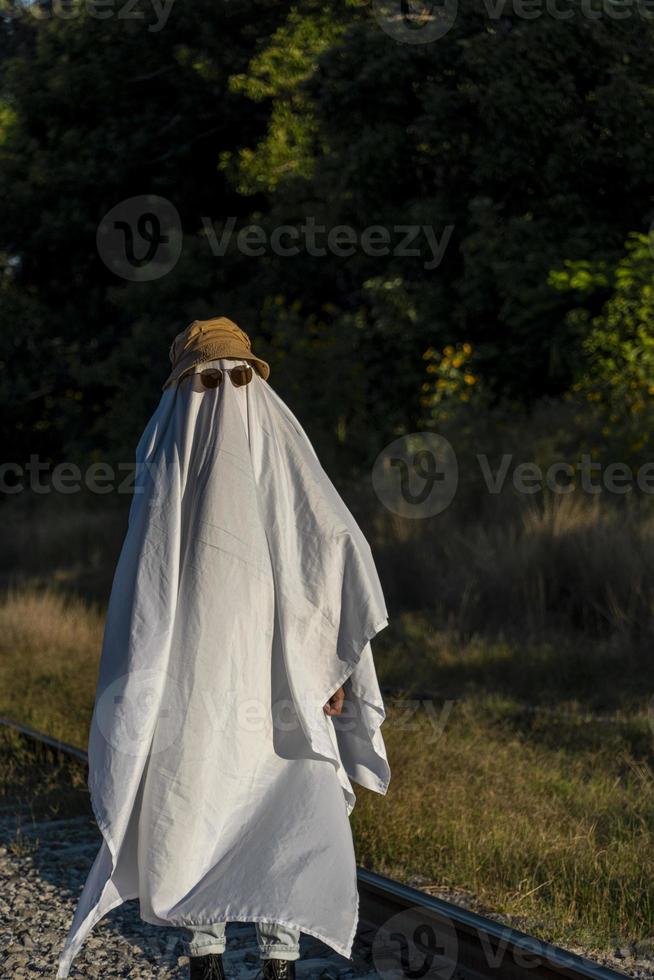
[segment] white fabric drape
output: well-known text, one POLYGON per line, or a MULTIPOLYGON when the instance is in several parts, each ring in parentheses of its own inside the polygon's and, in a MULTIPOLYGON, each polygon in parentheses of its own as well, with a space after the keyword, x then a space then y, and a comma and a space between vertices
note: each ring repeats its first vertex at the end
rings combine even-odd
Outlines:
POLYGON ((89 930, 111 909, 128 899, 139 898, 141 918, 154 924, 184 926, 221 920, 274 920, 315 936, 349 957, 358 917, 356 869, 348 817, 356 800, 350 780, 385 794, 390 774, 380 727, 385 715, 369 642, 387 623, 385 603, 368 543, 324 471, 299 423, 270 386, 255 373, 249 385, 236 389, 227 378, 217 389, 204 389, 196 372, 215 366, 229 368, 240 362, 221 360, 205 364, 178 385, 166 389, 136 448, 136 490, 110 596, 89 745, 89 789, 103 842, 87 880, 60 958, 58 977, 65 977, 89 930), (347 711, 341 719, 327 718, 321 707, 342 683, 347 689, 347 711))

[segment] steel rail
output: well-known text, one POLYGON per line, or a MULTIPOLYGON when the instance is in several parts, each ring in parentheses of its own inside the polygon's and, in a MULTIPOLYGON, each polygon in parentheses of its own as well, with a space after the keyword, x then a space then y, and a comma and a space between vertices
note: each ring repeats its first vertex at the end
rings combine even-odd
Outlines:
MULTIPOLYGON (((360 918, 371 930, 368 940, 374 948, 378 931, 387 928, 390 935, 381 939, 384 951, 396 948, 397 970, 393 970, 389 962, 381 972, 390 980, 402 977, 402 947, 413 968, 427 971, 417 975, 440 980, 485 980, 490 977, 511 980, 568 978, 572 980, 610 980, 627 976, 513 928, 364 868, 359 868, 360 918), (430 930, 431 942, 424 943, 425 929, 430 930)), ((382 951, 381 958, 385 962, 387 957, 382 951)))
POLYGON ((54 738, 15 721, 4 716, 0 716, 0 724, 36 741, 38 741, 67 755, 72 756, 88 765, 88 759, 86 751, 54 738))

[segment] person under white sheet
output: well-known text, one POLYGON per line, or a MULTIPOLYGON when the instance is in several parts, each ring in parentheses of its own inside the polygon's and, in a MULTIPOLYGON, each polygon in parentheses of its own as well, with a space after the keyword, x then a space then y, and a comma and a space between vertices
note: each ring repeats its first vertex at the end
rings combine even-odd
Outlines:
POLYGON ((351 780, 384 794, 391 776, 380 728, 385 716, 369 642, 388 622, 384 599, 368 543, 325 472, 298 421, 268 383, 268 366, 253 354, 248 336, 223 317, 193 322, 171 346, 172 373, 136 448, 137 476, 127 532, 112 585, 89 741, 89 789, 103 842, 83 890, 59 963, 58 977, 65 977, 89 930, 113 907, 137 897, 144 922, 184 928, 192 980, 221 977, 225 921, 255 922, 265 977, 293 977, 301 931, 314 936, 349 957, 358 919, 356 868, 349 816, 356 800, 351 780))

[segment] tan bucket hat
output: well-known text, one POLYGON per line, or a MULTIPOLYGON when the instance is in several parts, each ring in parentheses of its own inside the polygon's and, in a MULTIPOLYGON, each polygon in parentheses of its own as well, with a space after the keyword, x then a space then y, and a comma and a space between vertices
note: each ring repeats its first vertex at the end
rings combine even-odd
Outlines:
POLYGON ((169 355, 172 366, 172 370, 162 389, 178 381, 198 364, 210 360, 221 358, 237 358, 252 362, 259 375, 265 380, 269 377, 270 369, 268 363, 252 354, 250 338, 237 324, 225 317, 218 317, 207 320, 195 320, 183 331, 176 336, 170 348, 169 355))

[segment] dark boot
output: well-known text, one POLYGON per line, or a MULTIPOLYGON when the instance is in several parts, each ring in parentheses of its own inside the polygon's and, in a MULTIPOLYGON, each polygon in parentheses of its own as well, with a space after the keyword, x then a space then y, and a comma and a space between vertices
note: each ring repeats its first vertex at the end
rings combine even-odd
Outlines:
POLYGON ((295 980, 295 961, 275 958, 264 959, 262 971, 263 975, 263 980, 295 980))
POLYGON ((192 956, 189 958, 190 968, 190 980, 225 980, 222 958, 220 954, 212 953, 200 956, 192 956))

